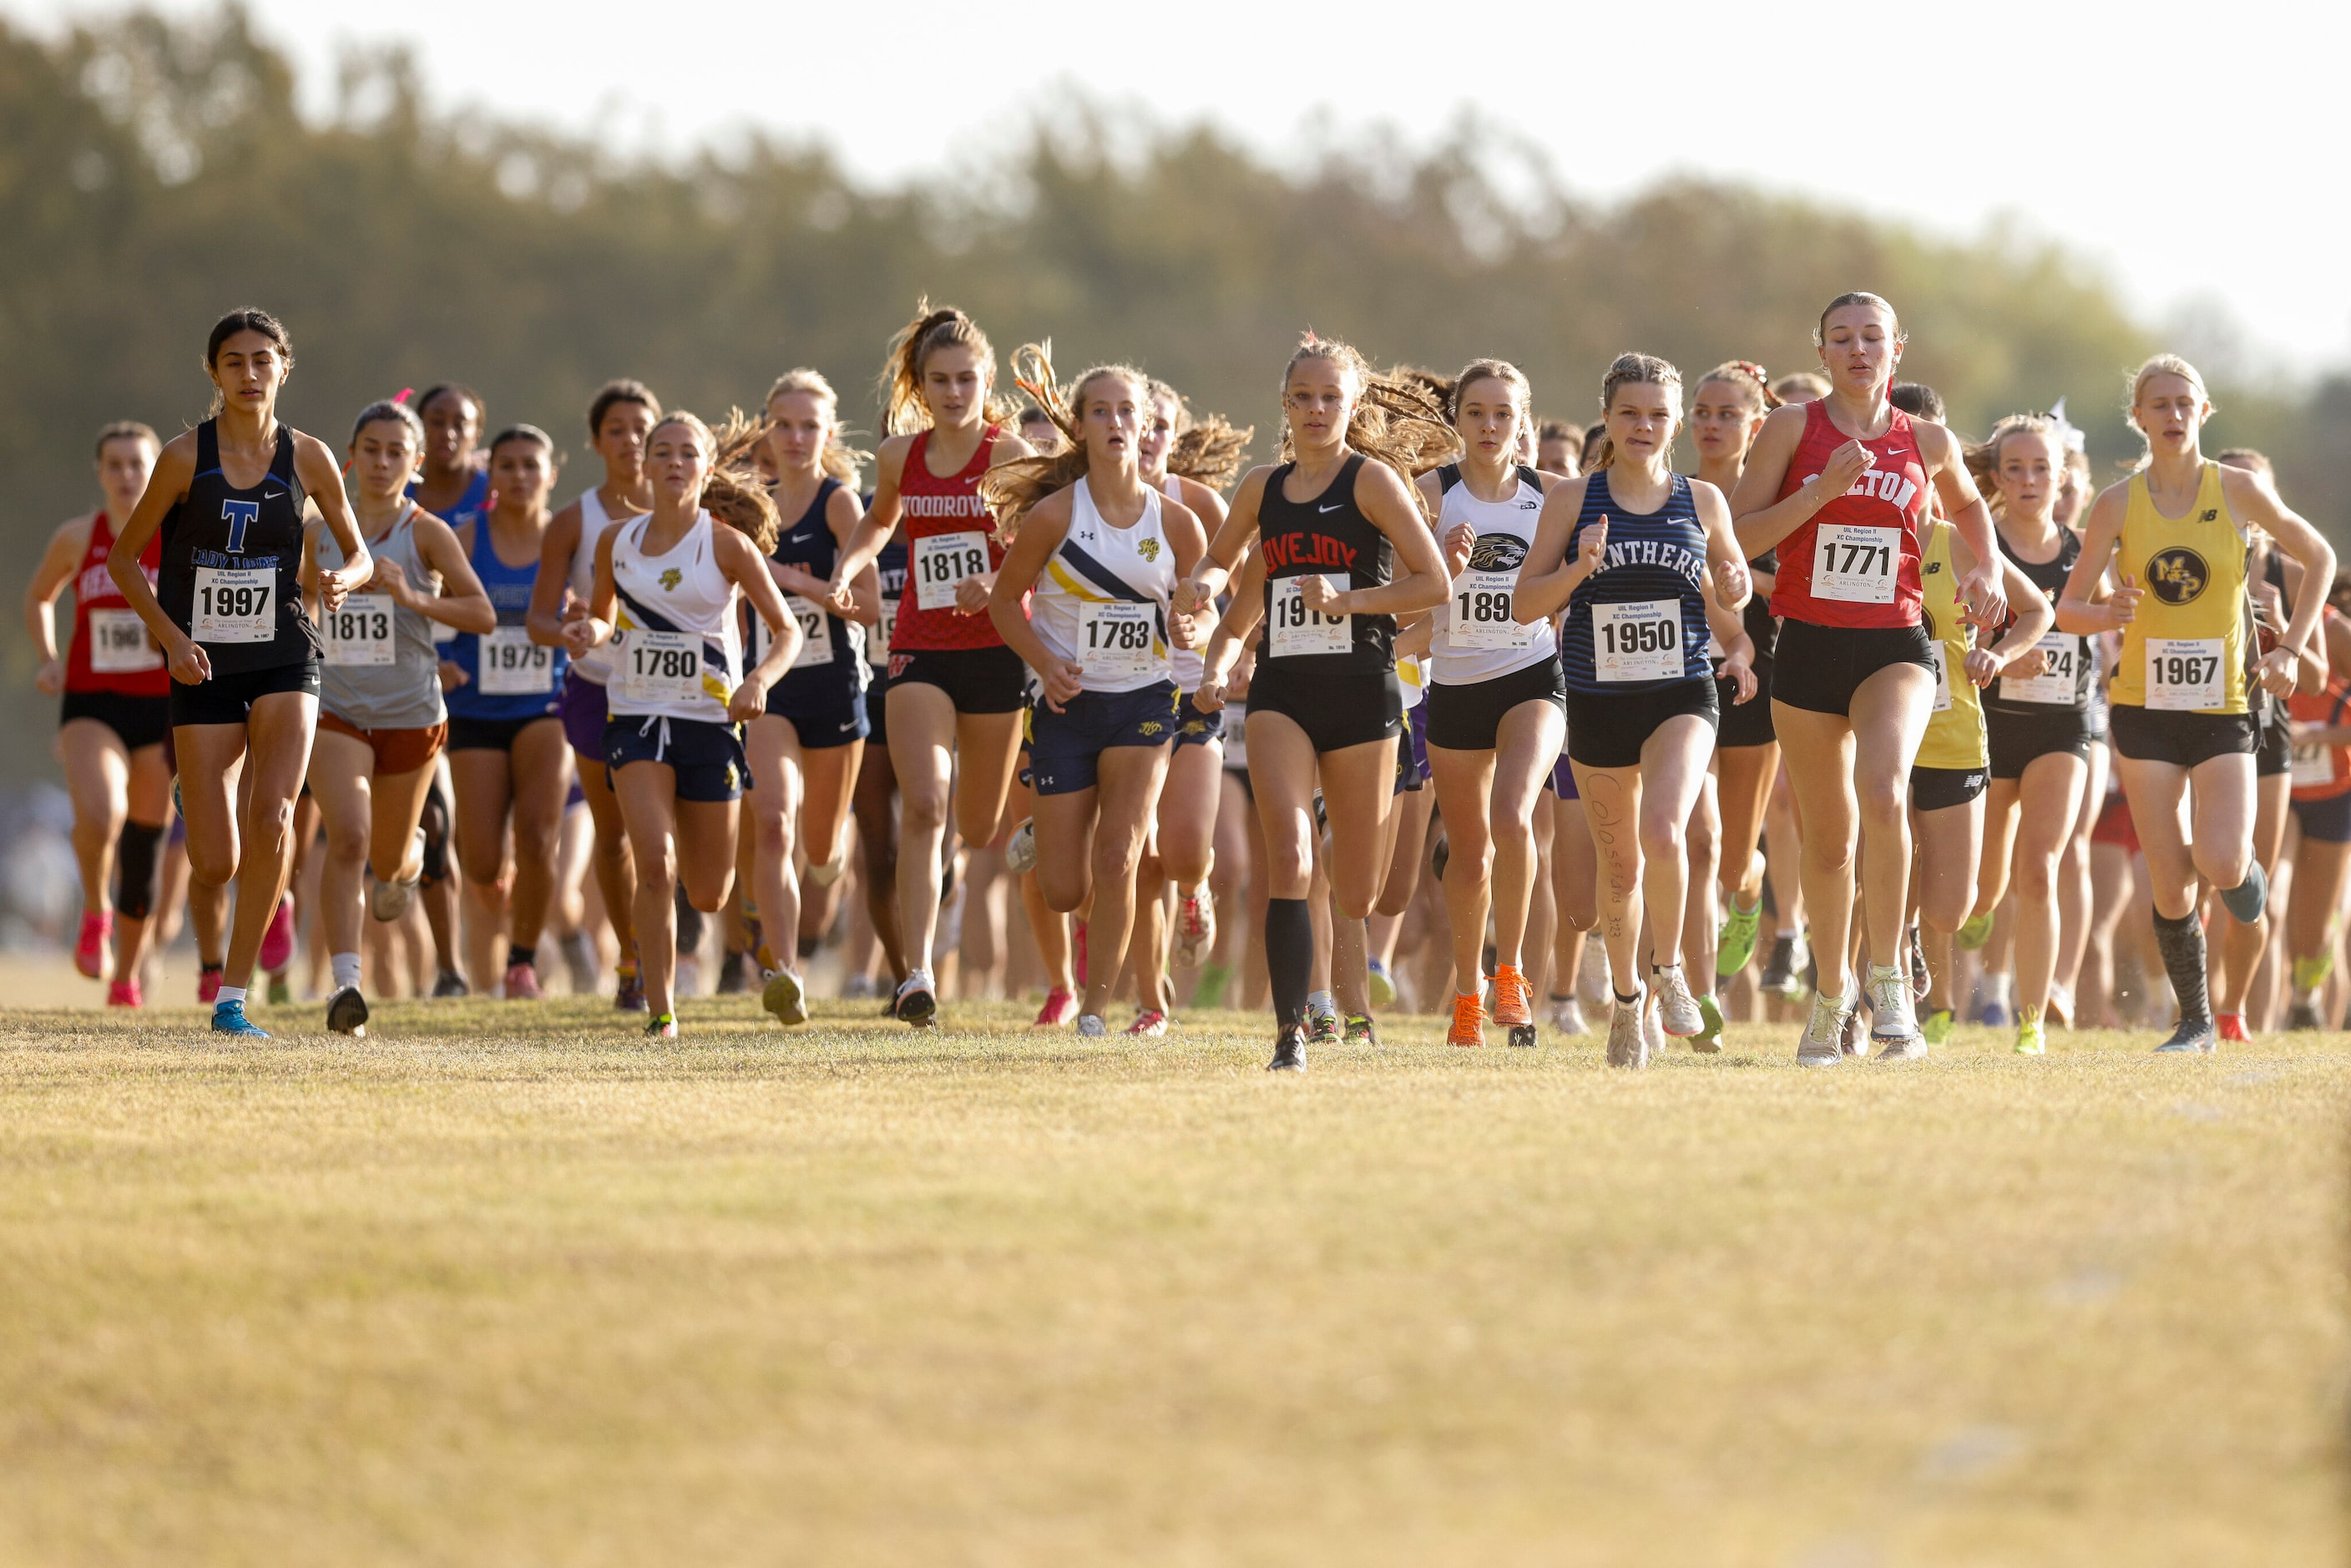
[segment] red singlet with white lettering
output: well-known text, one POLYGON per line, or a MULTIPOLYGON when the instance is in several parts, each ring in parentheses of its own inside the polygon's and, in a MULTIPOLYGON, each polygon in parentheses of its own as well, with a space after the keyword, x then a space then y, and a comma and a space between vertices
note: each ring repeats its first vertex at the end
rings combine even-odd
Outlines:
MULTIPOLYGON (((1854 628, 1917 626, 1921 621, 1920 546, 1931 497, 1911 417, 1896 408, 1884 435, 1864 443, 1876 459, 1846 495, 1832 500, 1778 544, 1778 576, 1770 608, 1775 617, 1822 625, 1854 628)), ((1807 404, 1805 431, 1783 476, 1779 498, 1783 500, 1824 469, 1832 455, 1848 440, 1830 421, 1823 402, 1807 404)))
MULTIPOLYGON (((68 692, 110 692, 132 696, 162 697, 169 694, 170 677, 163 655, 112 579, 106 564, 115 537, 107 513, 96 513, 78 571, 75 579, 75 620, 67 660, 66 686, 68 692)), ((160 578, 161 529, 151 536, 140 559, 152 589, 160 578)))
POLYGON ((969 650, 1004 646, 988 613, 956 613, 956 587, 964 578, 995 572, 1001 565, 1007 550, 995 540, 996 521, 977 489, 1001 428, 990 424, 970 461, 956 474, 943 478, 931 473, 926 462, 929 430, 915 434, 906 454, 899 486, 908 556, 907 573, 891 643, 894 652, 969 650))

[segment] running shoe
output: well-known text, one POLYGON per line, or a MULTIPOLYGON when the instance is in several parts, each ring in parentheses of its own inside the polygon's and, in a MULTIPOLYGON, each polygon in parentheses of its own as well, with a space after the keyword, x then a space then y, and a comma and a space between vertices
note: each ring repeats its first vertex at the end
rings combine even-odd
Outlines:
POLYGON ((2284 1028, 2289 1031, 2311 1031, 2319 1030, 2322 1026, 2317 1007, 2314 1002, 2297 1000, 2290 1005, 2284 1028))
POLYGON ((1655 993, 1651 991, 1646 998, 1643 1012, 1644 1036, 1650 1061, 1663 1060, 1667 1051, 1668 1038, 1662 1028, 1662 1009, 1655 993))
POLYGON ((386 881, 371 873, 368 898, 370 915, 378 923, 392 923, 402 919, 408 912, 421 883, 421 871, 418 878, 402 881, 386 881))
POLYGON ((258 967, 274 975, 287 967, 294 955, 295 938, 293 901, 290 894, 282 897, 264 934, 258 951, 258 967))
POLYGON ((1917 1056, 1924 1054, 1924 1042, 1915 1017, 1914 998, 1907 975, 1896 966, 1872 964, 1865 988, 1873 1012, 1871 1038, 1878 1049, 1878 1060, 1913 1060, 1909 1046, 1916 1045, 1917 1056))
POLYGON ((1302 1031, 1294 1026, 1282 1031, 1277 1038, 1273 1055, 1268 1065, 1269 1071, 1305 1071, 1307 1065, 1305 1052, 1306 1041, 1302 1031))
POLYGON ((1814 1068, 1838 1064, 1843 1059, 1842 1038, 1854 1009, 1842 999, 1815 993, 1809 1022, 1802 1039, 1796 1057, 1799 1065, 1814 1068))
POLYGON ((1953 1010, 1948 1007, 1931 1009, 1921 1021, 1921 1036, 1930 1047, 1938 1047, 1948 1042, 1954 1030, 1955 1017, 1953 1010))
POLYGON ((1717 998, 1710 993, 1698 995, 1696 998, 1705 1027, 1696 1035, 1689 1037, 1688 1043, 1693 1051, 1707 1054, 1718 1054, 1722 1049, 1721 1036, 1725 1021, 1717 998))
MULTIPOLYGON (((634 963, 616 967, 616 988, 613 1004, 615 1010, 643 1012, 648 1009, 649 1005, 643 990, 641 975, 634 963)), ((435 996, 442 994, 436 989, 435 996)), ((462 988, 457 994, 464 995, 462 988)))
POLYGON ((2159 1053, 2192 1053, 2211 1054, 2217 1050, 2214 1028, 2211 1019, 2182 1018, 2168 1039, 2155 1050, 2159 1053))
POLYGON ((1109 1032, 1104 1019, 1100 1015, 1087 1014, 1078 1018, 1075 1030, 1076 1034, 1082 1038, 1106 1038, 1109 1032))
POLYGON ((937 1007, 933 985, 927 974, 917 971, 897 989, 894 1003, 894 1017, 914 1028, 935 1027, 937 1007))
POLYGON ((455 970, 440 970, 431 994, 434 999, 465 998, 470 994, 470 988, 462 976, 455 970))
POLYGON ((113 920, 110 909, 94 912, 85 911, 82 916, 74 956, 75 967, 86 978, 98 979, 105 976, 107 945, 111 936, 113 920))
POLYGON ((127 979, 118 978, 110 983, 107 1003, 108 1007, 123 1007, 136 1009, 143 1006, 143 998, 139 979, 135 977, 127 979))
POLYGON ((1447 1045, 1466 1048, 1483 1048, 1485 1041, 1482 1027, 1486 1015, 1480 995, 1456 993, 1453 1014, 1446 1040, 1447 1045))
POLYGON ((1840 1049, 1843 1057, 1849 1059, 1862 1059, 1867 1056, 1865 1030, 1860 1009, 1856 1009, 1847 1015, 1840 1039, 1840 1049))
POLYGON ((2038 1019, 2024 1018, 2018 1020, 2017 1036, 2012 1049, 2016 1055, 2043 1056, 2046 1051, 2043 1024, 2038 1019))
POLYGON ((1680 965, 1652 966, 1651 988, 1660 1003, 1660 1021, 1665 1033, 1676 1039, 1687 1039, 1698 1033, 1705 1026, 1705 1020, 1688 988, 1680 965))
POLYGON ((643 1033, 650 1038, 667 1040, 676 1040, 679 1036, 679 1026, 674 1012, 664 1012, 649 1018, 643 1028, 643 1033))
POLYGON ((1313 1013, 1309 1016, 1309 1040, 1317 1045, 1336 1045, 1340 1040, 1339 1021, 1335 1013, 1313 1013))
POLYGON ((2220 1040, 2241 1043, 2251 1043, 2241 1013, 2222 1012, 2215 1016, 2216 1031, 2220 1040))
POLYGON ((1802 934, 1775 936, 1770 956, 1759 978, 1761 989, 1785 997, 1793 996, 1801 983, 1800 977, 1809 964, 1809 952, 1802 934))
POLYGON ((1761 899, 1753 909, 1739 910, 1733 897, 1727 900, 1728 911, 1718 935, 1717 975, 1723 979, 1734 977, 1746 967, 1753 956, 1760 933, 1761 899))
POLYGON ((211 1025, 213 1032, 251 1038, 268 1039, 269 1033, 246 1019, 242 1001, 215 1002, 211 1025))
POLYGON ((516 963, 510 965, 506 972, 503 989, 506 999, 537 1001, 544 998, 535 967, 528 963, 516 963))
POLYGON ((1205 963, 1213 949, 1217 934, 1215 901, 1212 891, 1205 883, 1195 892, 1178 894, 1176 912, 1173 961, 1176 967, 1196 968, 1205 963))
POLYGON ((212 1005, 216 1001, 217 994, 223 983, 224 966, 214 964, 203 966, 200 969, 197 998, 201 1005, 212 1005))
POLYGON ((282 1006, 290 1005, 292 998, 290 984, 287 976, 283 972, 269 974, 266 989, 266 1001, 273 1006, 282 1006))
POLYGON ((1495 998, 1492 1020, 1508 1030, 1509 1044, 1514 1048, 1531 1048, 1537 1043, 1536 1026, 1531 1009, 1531 986, 1521 971, 1512 966, 1499 965, 1492 979, 1495 998))
POLYGON ((783 1026, 791 1027, 804 1024, 809 1017, 804 988, 800 978, 789 970, 778 969, 767 977, 761 992, 761 1006, 783 1026))
POLYGON ((720 995, 747 994, 752 988, 754 979, 751 955, 747 951, 730 948, 724 953, 715 991, 720 995))
POLYGON ((1994 919, 1993 914, 1987 914, 1972 916, 1965 922, 1955 935, 1954 945, 1959 949, 1969 951, 1980 950, 1986 943, 1991 936, 1994 919))
POLYGON ((1590 1033, 1590 1028, 1582 1012, 1579 999, 1573 995, 1565 997, 1551 997, 1550 1023, 1554 1031, 1568 1036, 1582 1036, 1590 1033))
POLYGON ((2013 1020, 2008 1003, 1995 996, 1985 1001, 1978 1010, 1975 1021, 1992 1028, 2008 1028, 2013 1020))
POLYGON ((2266 872, 2257 860, 2249 862, 2246 877, 2238 886, 2224 891, 2220 896, 2231 915, 2241 924, 2252 925, 2260 919, 2268 902, 2269 883, 2266 872))
POLYGON ((1377 957, 1367 958, 1368 988, 1370 1000, 1373 1006, 1384 1009, 1394 1007, 1396 993, 1393 979, 1384 964, 1377 957))
POLYGON ((1168 1031, 1168 1020, 1166 1015, 1158 1009, 1144 1009, 1123 1032, 1130 1037, 1152 1039, 1165 1038, 1168 1031))
POLYGON ((1076 1017, 1077 998, 1071 989, 1057 986, 1050 991, 1032 1025, 1038 1029, 1063 1027, 1076 1017))
POLYGON ((370 1013, 366 1000, 357 985, 340 988, 329 1000, 325 1022, 329 1030, 364 1039, 370 1013))
POLYGON ((1613 1001, 1607 1044, 1607 1062, 1610 1067, 1634 1070, 1644 1069, 1648 1065, 1650 1045, 1645 1024, 1647 998, 1645 993, 1629 1001, 1618 998, 1613 1001))
POLYGON ((1035 870, 1038 858, 1032 819, 1024 819, 1014 831, 1008 841, 1005 852, 1005 861, 1008 870, 1017 875, 1026 874, 1035 870))

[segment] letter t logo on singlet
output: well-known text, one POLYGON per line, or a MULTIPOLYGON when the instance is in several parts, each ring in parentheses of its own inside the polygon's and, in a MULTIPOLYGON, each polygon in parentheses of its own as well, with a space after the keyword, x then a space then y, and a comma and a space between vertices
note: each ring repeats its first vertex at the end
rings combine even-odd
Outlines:
POLYGON ((257 519, 258 502, 230 499, 223 502, 223 517, 229 526, 225 551, 232 554, 242 553, 247 530, 257 519))

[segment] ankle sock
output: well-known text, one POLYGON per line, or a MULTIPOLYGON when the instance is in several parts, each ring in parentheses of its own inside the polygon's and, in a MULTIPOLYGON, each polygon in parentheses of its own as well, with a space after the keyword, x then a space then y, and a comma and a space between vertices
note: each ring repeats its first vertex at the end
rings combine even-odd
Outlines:
POLYGON ((223 985, 218 988, 215 998, 215 1007, 233 1003, 241 1005, 246 998, 247 988, 223 985))
POLYGON ((361 975, 361 956, 357 952, 331 954, 330 958, 333 985, 339 990, 346 987, 358 988, 361 975))

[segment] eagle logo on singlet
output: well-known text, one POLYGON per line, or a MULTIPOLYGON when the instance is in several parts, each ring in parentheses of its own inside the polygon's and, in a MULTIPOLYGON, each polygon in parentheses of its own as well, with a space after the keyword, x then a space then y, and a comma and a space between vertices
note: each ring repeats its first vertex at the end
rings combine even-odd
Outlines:
POLYGON ((664 570, 659 578, 660 584, 664 591, 674 590, 682 580, 682 569, 676 568, 664 570))
POLYGON ((1155 563, 1160 554, 1160 541, 1155 537, 1147 537, 1137 543, 1137 553, 1147 562, 1155 563))
POLYGON ((1527 552, 1526 541, 1510 533, 1479 535, 1474 543, 1468 563, 1468 569, 1480 571, 1507 571, 1520 570, 1527 552))
POLYGON ((2199 597, 2210 580, 2210 568, 2201 554, 2184 547, 2173 547, 2158 552, 2147 561, 2145 574, 2149 590, 2165 603, 2175 606, 2187 605, 2199 597))

